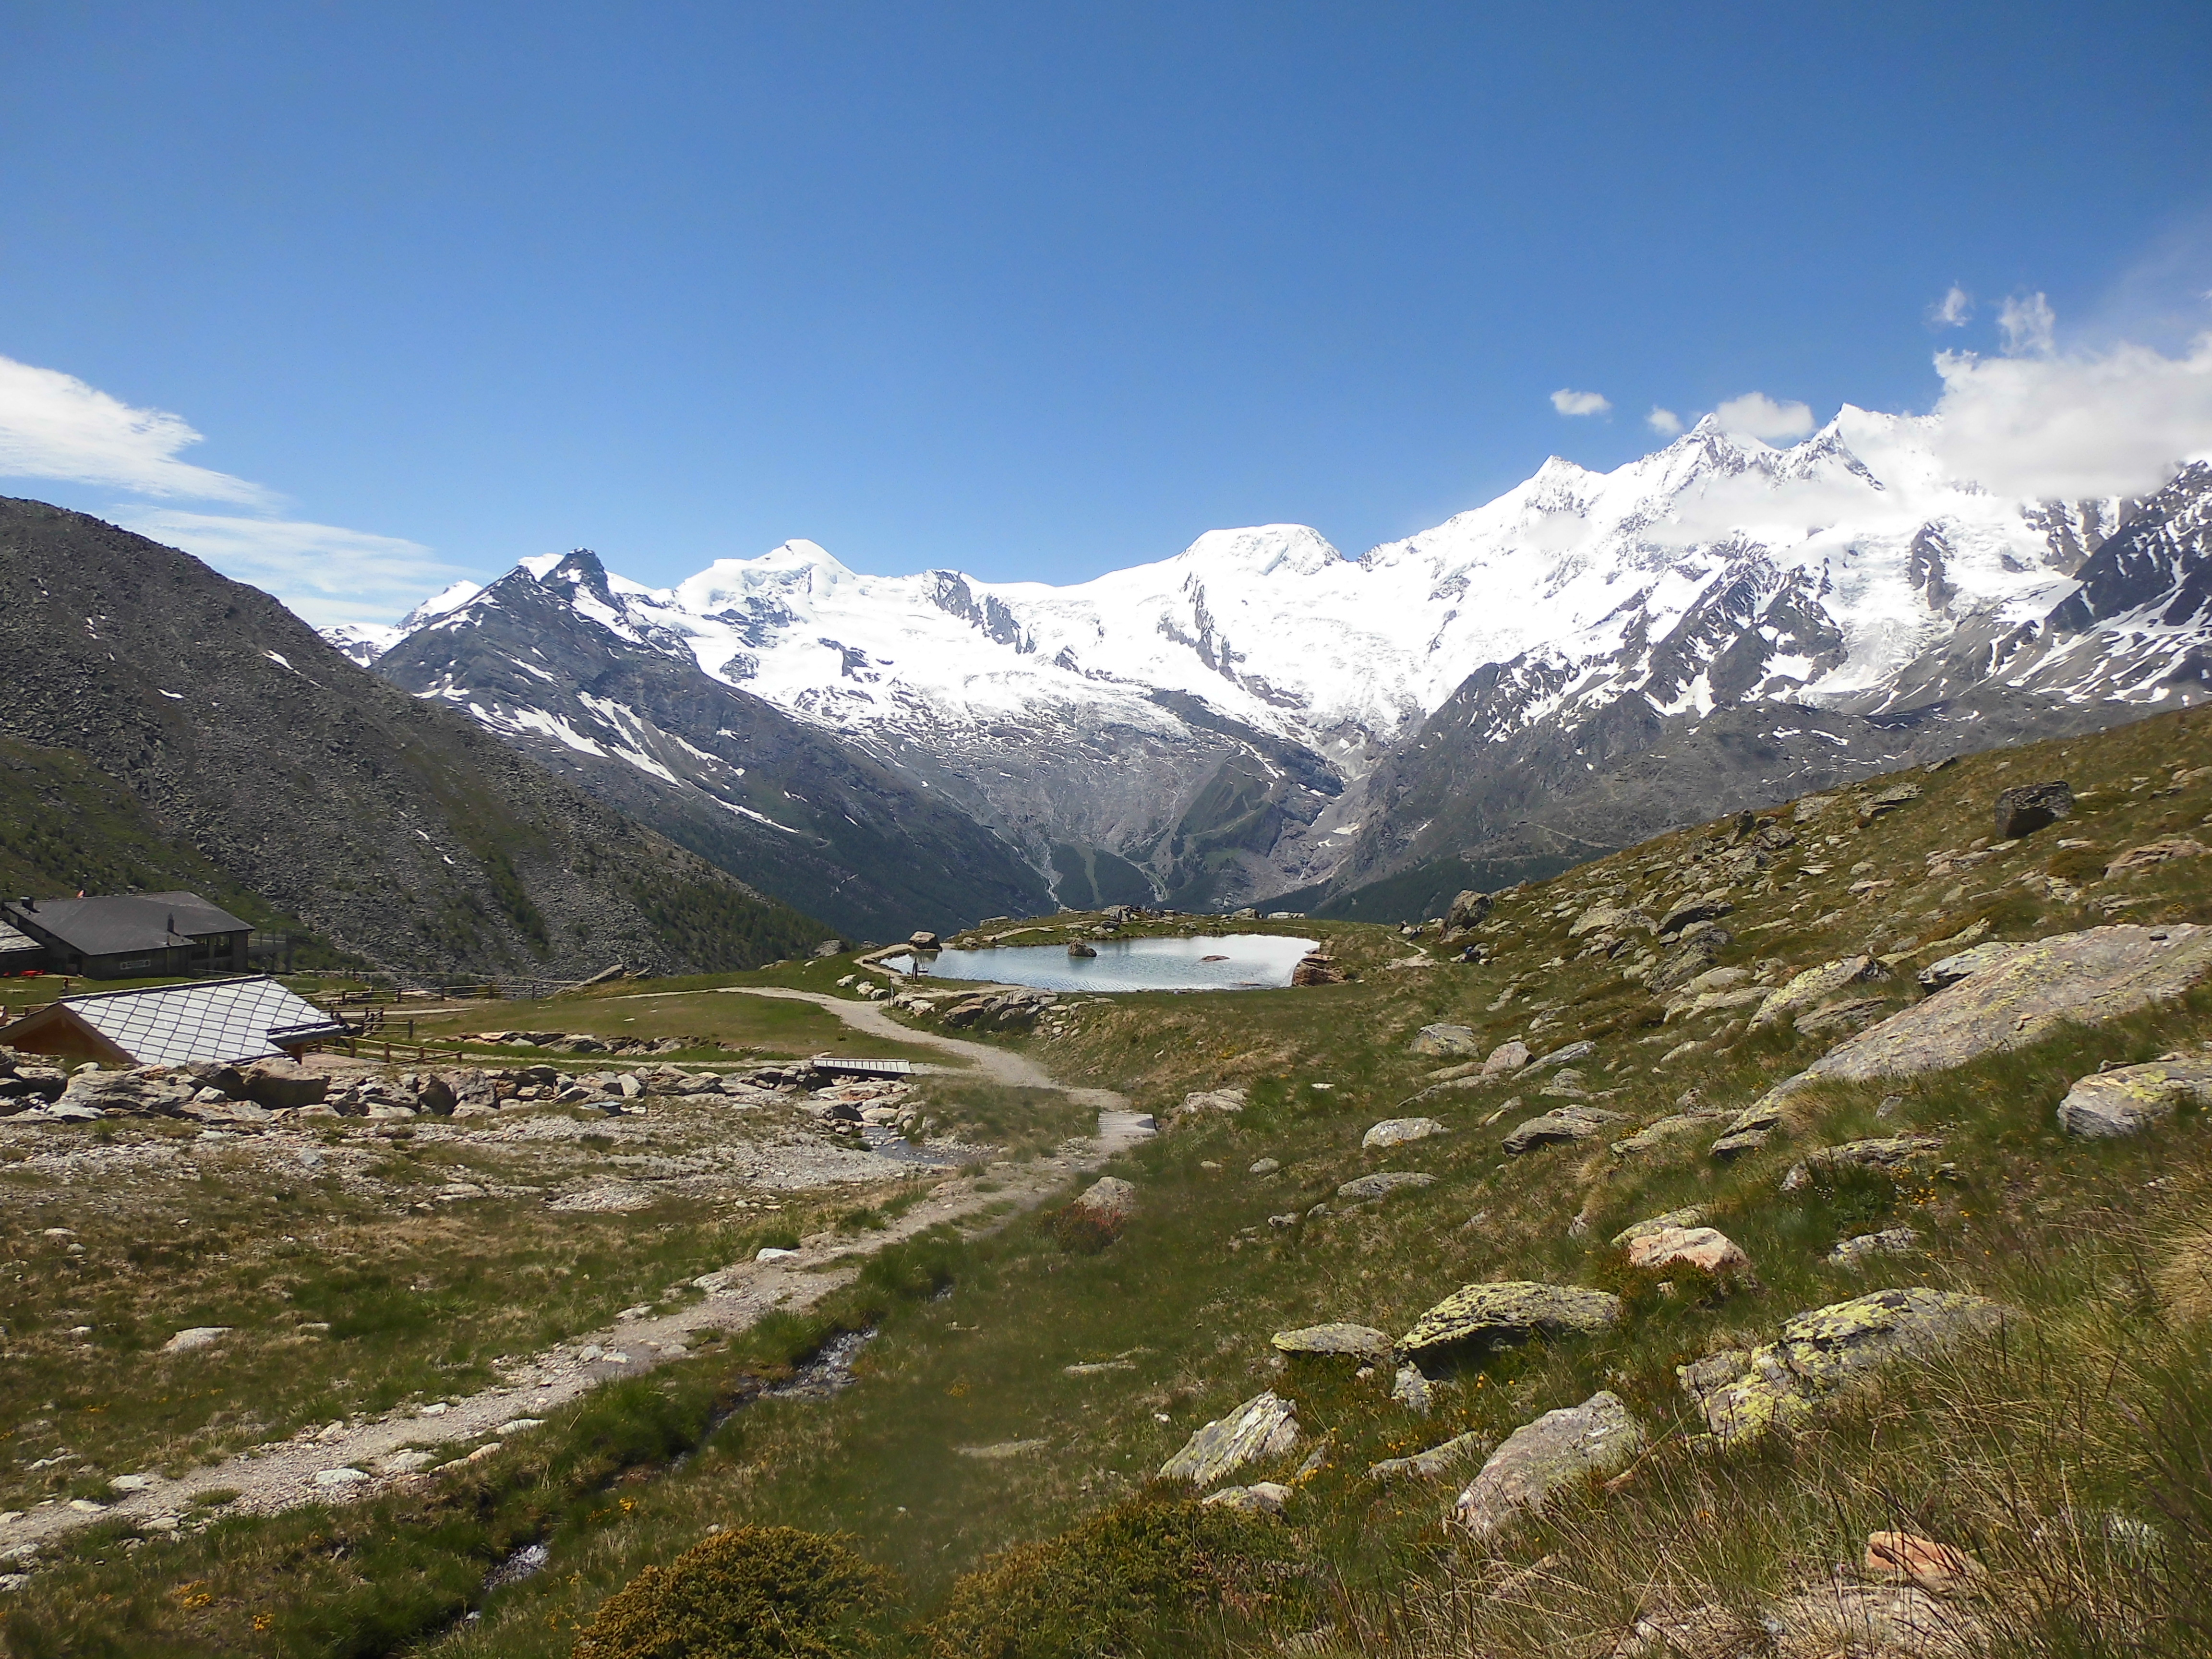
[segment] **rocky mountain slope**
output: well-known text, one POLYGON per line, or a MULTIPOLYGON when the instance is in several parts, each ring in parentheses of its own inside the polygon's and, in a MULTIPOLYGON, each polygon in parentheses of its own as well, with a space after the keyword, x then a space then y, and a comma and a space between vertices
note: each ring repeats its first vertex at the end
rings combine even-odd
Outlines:
POLYGON ((446 607, 379 657, 377 672, 406 690, 462 708, 513 745, 673 840, 852 936, 882 940, 1042 905, 1046 884, 1002 842, 939 792, 761 699, 703 672, 688 653, 656 648, 657 639, 622 622, 607 574, 594 555, 578 551, 539 574, 520 569, 455 605, 453 590, 436 602, 446 607))
MULTIPOLYGON (((28 501, 0 501, 0 654, 9 665, 9 695, 0 704, 0 739, 80 758, 127 793, 150 828, 144 839, 200 860, 343 949, 410 973, 521 973, 577 977, 618 960, 669 971, 749 964, 802 950, 821 935, 817 924, 635 823, 440 706, 409 696, 350 662, 266 594, 221 577, 191 557, 89 517, 28 501)), ((22 856, 41 871, 63 854, 48 839, 22 856)), ((103 849, 93 848, 86 876, 97 879, 103 849)), ((46 764, 56 777, 82 769, 72 762, 46 764)))
POLYGON ((1251 899, 1414 914, 1437 893, 1549 869, 1721 807, 1763 803, 1915 759, 2119 720, 2201 696, 2212 624, 2203 611, 2207 468, 2194 466, 2147 502, 2012 501, 1943 473, 1929 421, 1845 409, 1820 434, 1784 450, 1703 423, 1660 451, 1604 475, 1554 459, 1522 487, 1431 531, 1347 561, 1312 530, 1287 525, 1209 533, 1177 556, 1069 587, 983 583, 947 570, 896 579, 855 574, 808 542, 716 564, 670 589, 560 578, 548 558, 417 623, 379 665, 513 732, 560 737, 580 684, 510 669, 532 582, 602 631, 605 653, 675 662, 759 697, 928 784, 1001 836, 1072 904, 1153 894, 1192 908, 1251 899), (2124 525, 2130 533, 2111 559, 2096 556, 2124 525))

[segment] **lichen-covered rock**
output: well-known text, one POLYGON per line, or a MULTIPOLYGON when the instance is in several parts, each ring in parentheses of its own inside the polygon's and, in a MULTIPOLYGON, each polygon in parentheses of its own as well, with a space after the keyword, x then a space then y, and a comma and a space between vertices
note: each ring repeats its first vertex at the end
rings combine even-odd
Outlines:
POLYGON ((1842 1239, 1831 1251, 1826 1260, 1832 1265, 1852 1267, 1859 1267, 1882 1255, 1908 1254, 1918 1245, 1919 1234, 1911 1227, 1900 1227, 1842 1239))
POLYGON ((1733 935, 1715 923, 1703 922, 1690 926, 1667 956, 1652 969, 1643 982, 1656 996, 1673 992, 1714 965, 1721 951, 1733 942, 1733 935))
POLYGON ((1537 1092, 1541 1095, 1573 1100, 1588 1099, 1589 1095, 1584 1075, 1580 1070, 1571 1066, 1563 1066, 1538 1088, 1537 1092))
POLYGON ((1237 1088, 1225 1088, 1218 1090, 1190 1092, 1176 1111, 1175 1115, 1193 1112, 1214 1111, 1233 1114, 1242 1112, 1247 1103, 1246 1091, 1237 1088))
POLYGON ((1610 1242, 1613 1248, 1625 1249, 1635 1240, 1648 1234, 1674 1229, 1686 1229, 1704 1226, 1710 1218, 1710 1207, 1704 1205, 1692 1205, 1633 1224, 1614 1236, 1610 1242))
POLYGON ((1677 1369, 1681 1385, 1694 1399, 1712 1432, 1724 1442, 1752 1437, 1773 1427, 1801 1425, 1820 1402, 1893 1362, 1929 1357, 1958 1342, 1999 1329, 2008 1315, 2001 1305, 1978 1297, 1918 1287, 1882 1291, 1798 1315, 1784 1322, 1778 1340, 1748 1352, 1732 1351, 1677 1369))
POLYGON ((1211 1486, 1249 1462, 1288 1453, 1296 1444, 1300 1434, 1293 1405, 1268 1390, 1249 1401, 1227 1417, 1211 1422, 1193 1434, 1183 1448, 1161 1467, 1159 1478, 1185 1480, 1201 1486, 1211 1486))
POLYGON ((1503 1150, 1510 1155, 1518 1155, 1540 1147, 1589 1139, 1604 1134, 1612 1126, 1630 1121, 1622 1114, 1586 1106, 1571 1104, 1522 1122, 1504 1139, 1503 1150))
POLYGON ((1380 1329, 1347 1322, 1333 1322, 1275 1333, 1270 1341, 1275 1351, 1289 1356, 1348 1356, 1377 1362, 1389 1358, 1393 1346, 1388 1334, 1380 1329))
POLYGON ((1201 1501, 1204 1505, 1229 1507, 1248 1513, 1273 1516, 1280 1515, 1293 1494, 1291 1487, 1277 1482, 1257 1482, 1249 1486, 1227 1487, 1211 1494, 1201 1501))
POLYGON ((1450 1133, 1449 1127, 1432 1117, 1411 1117, 1386 1120, 1372 1126, 1364 1135, 1362 1144, 1364 1149, 1387 1148, 1425 1139, 1450 1133))
POLYGON ((1427 1173, 1401 1171, 1380 1171, 1348 1181, 1340 1185, 1335 1194, 1339 1198, 1355 1201, 1380 1200, 1400 1189, 1431 1186, 1437 1177, 1427 1173))
POLYGON ((1471 1028, 1450 1024, 1434 1024, 1420 1029, 1409 1045, 1410 1051, 1417 1054, 1457 1057, 1469 1055, 1476 1052, 1476 1036, 1471 1028))
POLYGON ((2124 851, 2107 865, 2104 874, 2108 878, 2162 864, 2174 860, 2204 857, 2209 849, 2192 838, 2172 837, 2145 843, 2124 851))
POLYGON ((1536 1335, 1549 1337, 1595 1334, 1619 1321, 1622 1305, 1618 1297, 1604 1291, 1528 1281, 1496 1281, 1464 1286, 1425 1312, 1396 1345, 1401 1355, 1417 1363, 1455 1349, 1510 1344, 1536 1335))
POLYGON ((1643 1431, 1617 1395, 1604 1390, 1577 1407, 1552 1411, 1515 1431, 1489 1459, 1455 1502, 1453 1519, 1479 1537, 1493 1534, 1522 1510, 1540 1510, 1560 1490, 1594 1475, 1609 1474, 1626 1464, 1644 1445, 1643 1431))
POLYGON ((1590 1057, 1595 1054, 1597 1045, 1594 1041, 1584 1039, 1570 1042, 1546 1054, 1529 1063, 1531 1069, 1539 1070, 1556 1066, 1565 1066, 1590 1057))
POLYGON ((1944 1142, 1934 1137, 1901 1136, 1868 1139, 1821 1148, 1791 1167, 1784 1178, 1780 1188, 1787 1194, 1802 1190, 1816 1179, 1848 1168, 1870 1169, 1893 1175, 1907 1172, 1914 1164, 1940 1152, 1944 1142))
POLYGON ((1484 1447, 1485 1438, 1479 1431, 1468 1431, 1423 1453, 1378 1462, 1369 1468, 1366 1478, 1381 1482, 1406 1478, 1439 1479, 1478 1454, 1484 1447))
POLYGON ((2017 942, 1993 941, 1974 945, 1942 957, 1920 970, 1916 978, 1923 990, 1932 993, 1948 988, 1968 977, 1997 965, 2024 947, 2017 942))
POLYGON ((1682 1134, 1700 1130, 1708 1132, 1731 1115, 1723 1111, 1699 1110, 1674 1114, 1656 1120, 1636 1133, 1612 1143, 1611 1149, 1616 1157, 1631 1158, 1650 1151, 1682 1134))
POLYGON ((1829 962, 1801 972, 1765 996, 1749 1023, 1753 1030, 1766 1027, 1784 1018, 1805 1012, 1844 988, 1885 978, 1888 971, 1875 956, 1863 954, 1829 962))
POLYGON ((1640 1232, 1627 1243, 1625 1252, 1631 1267, 1655 1270, 1683 1264, 1715 1274, 1748 1274, 1753 1267, 1748 1255, 1733 1241, 1714 1228, 1671 1226, 1640 1232))
POLYGON ((2173 1117, 2184 1104, 2212 1107, 2212 1056, 2201 1060, 2168 1060, 2120 1067, 2084 1077, 2075 1083, 2057 1109, 2058 1125, 2068 1134, 2084 1139, 2120 1138, 2141 1133, 2173 1117))

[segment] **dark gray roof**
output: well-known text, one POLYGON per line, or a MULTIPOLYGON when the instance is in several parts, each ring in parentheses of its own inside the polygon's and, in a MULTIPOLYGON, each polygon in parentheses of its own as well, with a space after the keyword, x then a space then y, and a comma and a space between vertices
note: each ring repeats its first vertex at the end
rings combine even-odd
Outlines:
POLYGON ((37 900, 31 909, 11 903, 0 909, 0 918, 31 932, 50 935, 87 956, 100 956, 186 945, 197 936, 250 931, 251 924, 231 915, 192 893, 172 892, 37 900))
POLYGON ((228 1062, 280 1054, 279 1042, 343 1033, 343 1026, 270 977, 262 975, 64 998, 61 1003, 143 1065, 179 1065, 198 1061, 228 1062))
POLYGON ((0 920, 0 957, 26 951, 41 951, 45 948, 41 943, 9 925, 3 920, 0 920))

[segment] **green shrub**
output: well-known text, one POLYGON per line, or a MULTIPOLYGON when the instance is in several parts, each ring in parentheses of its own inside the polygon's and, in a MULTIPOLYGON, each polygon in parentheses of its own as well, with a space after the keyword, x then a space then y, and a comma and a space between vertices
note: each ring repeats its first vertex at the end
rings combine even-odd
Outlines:
POLYGON ((649 1567, 602 1604, 574 1649, 578 1659, 779 1659, 786 1656, 839 1659, 882 1650, 884 1618, 892 1605, 892 1579, 841 1540, 786 1527, 747 1526, 717 1534, 684 1553, 666 1567, 649 1567))
POLYGON ((953 1283, 962 1251, 957 1237, 926 1234, 884 1247, 863 1265, 858 1276, 858 1285, 901 1300, 918 1301, 937 1294, 953 1283))
POLYGON ((1193 1501, 1148 1498, 1109 1509, 1057 1538, 1007 1550, 956 1582, 946 1610, 924 1632, 933 1659, 1089 1659, 1090 1655, 1188 1652, 1197 1622, 1208 1618, 1241 1622, 1265 1613, 1273 1629, 1308 1613, 1311 1593, 1291 1533, 1281 1523, 1193 1501))

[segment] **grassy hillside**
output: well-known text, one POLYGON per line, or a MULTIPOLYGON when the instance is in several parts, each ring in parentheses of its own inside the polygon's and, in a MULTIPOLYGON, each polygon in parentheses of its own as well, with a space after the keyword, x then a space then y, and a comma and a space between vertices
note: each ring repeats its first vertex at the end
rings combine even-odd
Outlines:
POLYGON ((1891 1601, 1951 1632, 1893 1639, 1887 1652, 2199 1655, 2212 1625, 2212 1388, 2200 1361, 2212 1308, 2212 1115, 2191 1110, 2139 1137, 2094 1143, 2060 1134, 2053 1110, 2075 1079, 2212 1040, 2212 988, 1917 1077, 1810 1090, 1771 1142, 1728 1162, 1707 1153, 1723 1118, 1616 1153, 1611 1143, 1686 1110, 1741 1109, 1871 1023, 1922 1000, 1917 970, 1974 942, 2030 939, 2118 922, 2212 924, 2212 861, 2186 854, 2106 876, 2122 854, 2158 840, 2212 843, 2212 724, 2188 714, 1966 760, 1669 836, 1507 895, 1453 948, 1369 925, 1302 921, 1353 975, 1346 985, 1233 995, 1072 999, 1036 1033, 1003 1036, 1066 1080, 1115 1087, 1165 1118, 1191 1091, 1242 1087, 1242 1111, 1194 1111, 1116 1163, 1137 1203, 1118 1235, 1051 1214, 901 1245, 805 1320, 775 1322, 576 1409, 461 1477, 363 1505, 233 1522, 173 1540, 80 1540, 12 1595, 4 1630, 21 1652, 568 1654, 609 1595, 721 1528, 769 1522, 840 1534, 894 1577, 890 1650, 935 1654, 1818 1655, 1886 1650, 1835 1633, 1871 1532, 1904 1530, 1971 1554, 1960 1593, 1891 1601), (1678 1378, 1679 1367, 1770 1340, 1794 1314, 1899 1286, 1972 1293, 2012 1310, 2003 1331, 1887 1370, 1790 1431, 1720 1446, 1678 1378), (1336 1320, 1400 1334, 1458 1286, 1500 1279, 1606 1290, 1622 1298, 1616 1326, 1442 1365, 1427 1415, 1392 1398, 1393 1366, 1279 1357, 1272 1333, 1336 1320), (1643 1453, 1484 1538, 1442 1524, 1461 1487, 1515 1429, 1603 1390, 1616 1395, 1645 1437, 1643 1453), (1235 1475, 1291 1487, 1279 1519, 1196 1510, 1153 1474, 1197 1430, 1268 1389, 1294 1404, 1300 1440, 1235 1475), (1717 994, 1775 990, 1804 969, 1866 952, 1869 975, 1754 1030, 1755 998, 1674 1012, 1648 983, 1682 947, 1586 918, 1601 904, 1663 917, 1693 902, 1717 914, 1717 994), (1629 1224, 1694 1205, 1748 1255, 1748 1270, 1638 1269, 1611 1241, 1629 1224), (831 1400, 734 1401, 838 1328, 873 1329, 850 1390, 831 1400), (1512 1038, 1541 1054, 1580 1041, 1581 1099, 1553 1093, 1558 1067, 1485 1081, 1462 1058, 1411 1051, 1418 1031, 1463 1025, 1477 1057, 1512 1038), (2001 788, 2060 776, 2078 793, 2070 819, 1994 846, 1991 802, 2001 788), (1889 1170, 1842 1164, 1785 1181, 1812 1150, 1878 1136, 1935 1140, 1889 1170), (1513 1154, 1509 1133, 1568 1103, 1620 1115, 1598 1136, 1513 1154), (1370 1467, 1467 1437, 1463 1456, 1439 1477, 1371 1478, 1370 1467), (1385 1150, 1362 1149, 1370 1124, 1419 1113, 1449 1132, 1385 1150), (548 1546, 545 1571, 488 1590, 486 1569, 524 1541, 548 1546), (1839 1241, 1907 1226, 1904 1252, 1838 1263, 1839 1241), (1378 1170, 1433 1176, 1371 1202, 1339 1188, 1378 1170))

